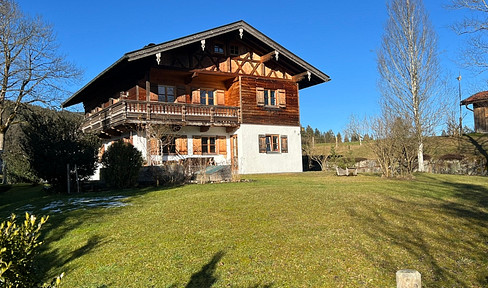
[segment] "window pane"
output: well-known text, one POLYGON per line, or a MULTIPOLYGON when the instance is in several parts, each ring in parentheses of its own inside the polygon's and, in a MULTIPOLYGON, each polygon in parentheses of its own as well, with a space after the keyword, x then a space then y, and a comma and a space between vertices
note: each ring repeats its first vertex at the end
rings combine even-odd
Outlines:
POLYGON ((269 90, 264 90, 264 105, 269 105, 269 97, 268 99, 269 95, 269 90))
POLYGON ((273 135, 275 136, 271 137, 273 138, 273 151, 278 151, 278 136, 273 135))
POLYGON ((270 136, 266 136, 266 150, 267 152, 271 151, 271 138, 270 136))
POLYGON ((205 90, 200 90, 200 104, 205 105, 206 105, 206 103, 207 91, 205 90))
POLYGON ((214 91, 208 91, 208 105, 214 105, 214 91))
POLYGON ((270 105, 271 105, 275 106, 276 104, 275 91, 270 91, 270 105))

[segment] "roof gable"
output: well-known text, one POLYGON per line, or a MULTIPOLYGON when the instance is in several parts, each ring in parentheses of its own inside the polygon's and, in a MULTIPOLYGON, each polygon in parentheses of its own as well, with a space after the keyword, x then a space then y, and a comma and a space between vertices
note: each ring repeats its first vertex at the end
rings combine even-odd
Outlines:
POLYGON ((180 38, 159 44, 155 45, 145 46, 144 48, 129 52, 125 54, 118 60, 98 75, 63 103, 61 107, 65 107, 79 103, 83 101, 84 96, 94 91, 93 87, 107 79, 113 78, 113 75, 129 66, 135 66, 135 63, 151 57, 158 57, 158 54, 189 45, 193 45, 197 43, 205 46, 205 40, 231 33, 238 34, 240 38, 244 41, 251 38, 270 51, 275 51, 282 61, 286 62, 288 66, 293 67, 297 74, 307 74, 308 80, 303 83, 299 88, 304 88, 325 82, 330 81, 330 77, 294 54, 253 27, 242 20, 236 22, 180 38))

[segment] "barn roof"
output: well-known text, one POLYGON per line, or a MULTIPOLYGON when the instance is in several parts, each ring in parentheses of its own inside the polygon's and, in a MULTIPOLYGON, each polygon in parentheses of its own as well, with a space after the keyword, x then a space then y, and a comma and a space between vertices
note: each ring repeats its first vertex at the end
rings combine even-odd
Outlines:
POLYGON ((321 71, 297 56, 250 25, 241 20, 236 22, 180 38, 159 44, 155 45, 149 45, 141 49, 126 53, 118 60, 98 75, 63 103, 61 107, 67 107, 82 102, 85 97, 92 93, 103 84, 106 79, 113 79, 125 73, 124 71, 133 71, 139 61, 140 62, 159 53, 167 51, 195 43, 199 43, 203 40, 230 33, 237 33, 244 34, 244 39, 247 35, 247 40, 256 43, 270 51, 278 51, 280 55, 280 61, 283 61, 297 73, 310 72, 310 81, 305 81, 300 85, 300 89, 325 82, 330 81, 330 77, 321 71))
POLYGON ((461 101, 460 105, 467 105, 479 102, 483 102, 488 101, 488 91, 481 91, 483 92, 479 92, 461 101))

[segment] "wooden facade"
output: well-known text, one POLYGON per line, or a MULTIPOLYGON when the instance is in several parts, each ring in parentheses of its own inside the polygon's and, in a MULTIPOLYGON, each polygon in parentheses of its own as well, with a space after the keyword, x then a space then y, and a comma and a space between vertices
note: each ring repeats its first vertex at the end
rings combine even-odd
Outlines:
MULTIPOLYGON (((243 125, 290 126, 299 127, 299 89, 331 80, 328 76, 296 56, 243 21, 234 23, 157 45, 152 44, 141 49, 128 53, 99 75, 64 103, 64 107, 83 102, 85 110, 85 120, 82 126, 84 132, 96 133, 107 139, 114 139, 128 135, 138 127, 155 124, 168 125, 177 129, 194 127, 203 133, 214 127, 224 129, 211 137, 192 134, 174 144, 186 155, 201 155, 210 150, 237 163, 237 136, 231 134, 243 125)), ((147 150, 159 150, 155 143, 148 139, 147 150)), ((286 142, 286 154, 288 151, 288 142, 286 142)))

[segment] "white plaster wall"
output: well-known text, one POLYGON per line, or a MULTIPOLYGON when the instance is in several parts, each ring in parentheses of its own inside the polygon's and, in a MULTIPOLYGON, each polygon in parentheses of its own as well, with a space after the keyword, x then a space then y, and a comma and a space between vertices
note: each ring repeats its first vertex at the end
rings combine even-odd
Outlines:
POLYGON ((301 142, 300 127, 292 126, 260 125, 246 124, 242 124, 235 134, 238 134, 238 142, 239 174, 273 173, 296 172, 302 172, 302 159, 301 142), (259 153, 259 134, 273 134, 286 135, 288 139, 288 153, 259 153))

